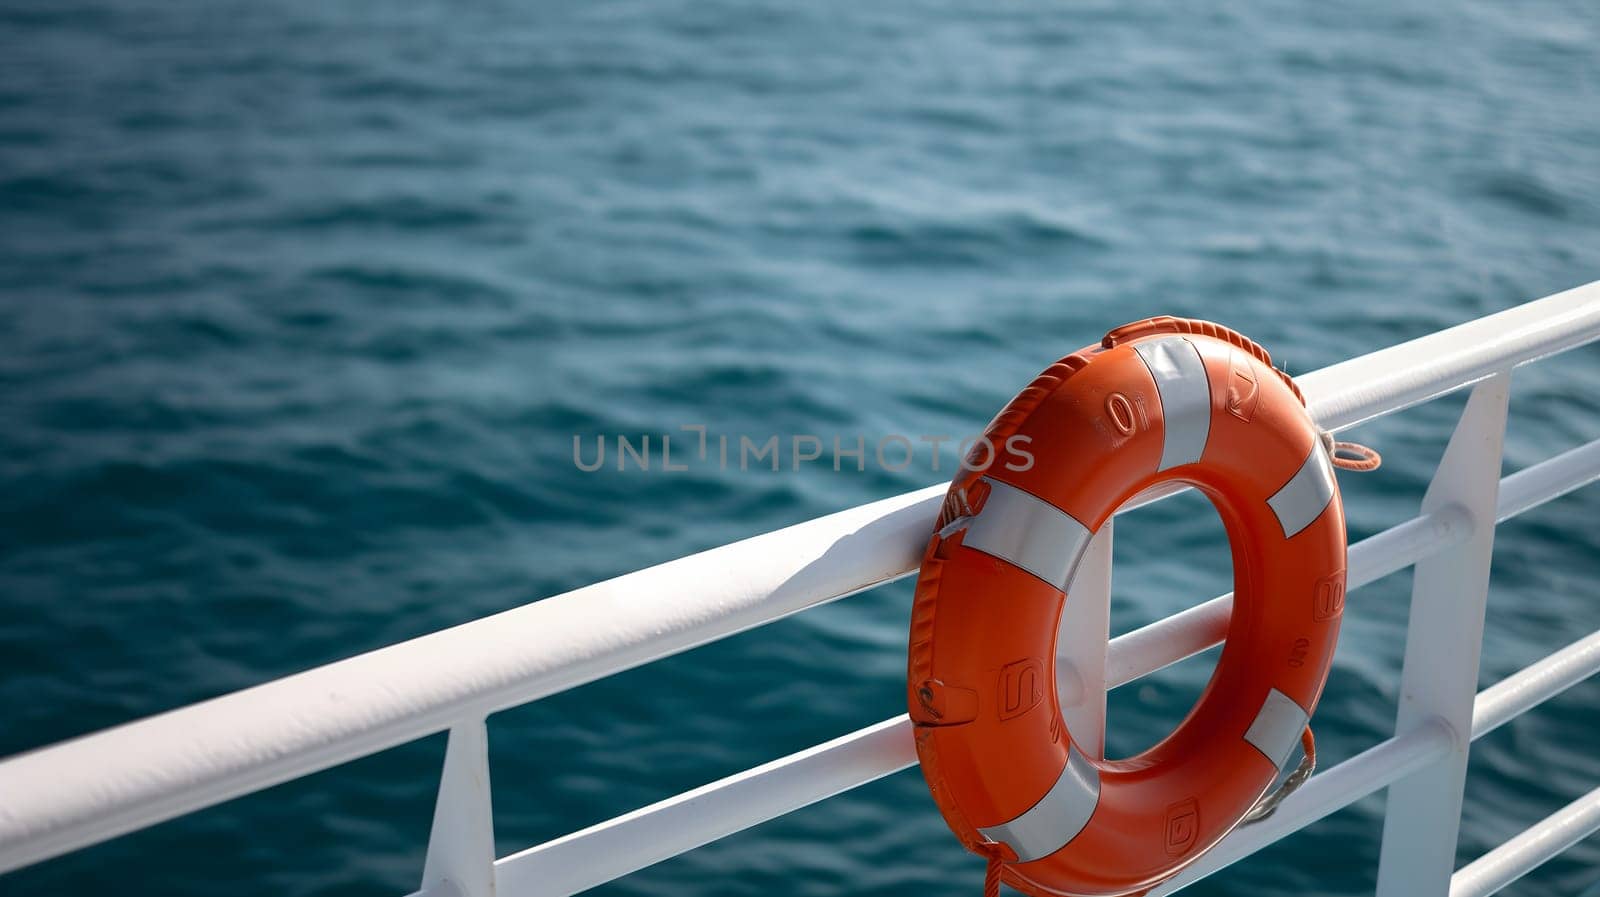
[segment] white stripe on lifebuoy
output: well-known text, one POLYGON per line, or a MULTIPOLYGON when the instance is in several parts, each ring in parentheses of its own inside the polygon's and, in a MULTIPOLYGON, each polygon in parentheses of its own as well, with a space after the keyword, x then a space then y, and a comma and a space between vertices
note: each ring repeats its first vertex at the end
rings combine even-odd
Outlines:
POLYGON ((1091 537, 1089 530, 1079 521, 1053 505, 1013 486, 984 477, 991 490, 980 511, 969 523, 962 544, 1006 561, 1064 591, 1091 537))
POLYGON ((1174 337, 1137 344, 1133 347, 1155 378, 1163 413, 1163 451, 1158 470, 1166 470, 1180 465, 1198 462, 1202 456, 1208 439, 1211 420, 1211 390, 1203 362, 1196 347, 1186 338, 1174 337))
POLYGON ((1056 782, 1037 803, 1020 815, 1006 823, 980 828, 980 833, 990 840, 1006 844, 1016 852, 1019 862, 1027 862, 1047 856, 1065 846, 1084 829, 1098 804, 1101 789, 1098 771, 1074 745, 1069 748, 1068 760, 1056 782))

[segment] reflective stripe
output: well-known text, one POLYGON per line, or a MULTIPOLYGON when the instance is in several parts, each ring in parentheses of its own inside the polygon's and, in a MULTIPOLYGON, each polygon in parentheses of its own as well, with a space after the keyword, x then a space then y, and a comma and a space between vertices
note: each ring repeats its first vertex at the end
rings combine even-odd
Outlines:
POLYGON ((1164 441, 1159 470, 1200 461, 1206 445, 1211 417, 1211 392, 1205 368, 1197 348, 1184 337, 1171 338, 1135 344, 1135 349, 1154 377, 1162 406, 1164 441))
POLYGON ((979 832, 992 841, 1005 843, 1016 852, 1019 862, 1027 862, 1047 856, 1062 848, 1083 830, 1096 809, 1101 789, 1098 771, 1074 744, 1069 746, 1068 761, 1054 785, 1035 805, 1011 821, 998 825, 979 828, 979 832))
POLYGON ((1074 518, 1052 505, 1020 489, 985 477, 991 491, 981 510, 968 525, 963 544, 1011 563, 1064 592, 1090 539, 1090 532, 1074 518))
POLYGON ((1244 735, 1245 740, 1257 749, 1280 770, 1284 768, 1308 721, 1308 714, 1292 699, 1275 689, 1271 689, 1256 717, 1244 735))
POLYGON ((1286 538, 1292 537, 1315 521, 1331 501, 1335 491, 1333 470, 1325 452, 1319 442, 1314 444, 1310 453, 1302 466, 1287 483, 1267 500, 1278 519, 1286 538))

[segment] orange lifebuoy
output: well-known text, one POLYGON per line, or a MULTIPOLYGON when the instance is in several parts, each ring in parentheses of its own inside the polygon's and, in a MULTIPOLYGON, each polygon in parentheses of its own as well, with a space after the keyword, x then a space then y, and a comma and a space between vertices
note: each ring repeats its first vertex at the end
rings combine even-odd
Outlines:
POLYGON ((1343 606, 1346 560, 1345 524, 1330 456, 1296 386, 1254 342, 1210 322, 1163 317, 1129 324, 1049 367, 1005 407, 985 432, 992 445, 1023 435, 1036 462, 962 471, 953 482, 922 562, 912 616, 907 698, 922 769, 945 820, 967 848, 1000 861, 1005 883, 1033 895, 1128 895, 1148 890, 1203 854, 1243 819, 1287 764, 1318 701, 1332 661, 1343 606), (1211 680, 1191 712, 1170 736, 1138 756, 1118 761, 1093 760, 1065 728, 1054 687, 1056 630, 1077 562, 1092 536, 1122 504, 1148 488, 1171 480, 1193 485, 1214 503, 1228 533, 1235 572, 1235 597, 1224 649, 1211 680))

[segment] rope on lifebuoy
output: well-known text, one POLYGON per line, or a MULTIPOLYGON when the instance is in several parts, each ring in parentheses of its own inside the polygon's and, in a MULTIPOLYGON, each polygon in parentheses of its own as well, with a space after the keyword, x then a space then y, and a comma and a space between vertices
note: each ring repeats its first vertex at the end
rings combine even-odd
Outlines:
POLYGON ((1303 730, 1301 741, 1304 756, 1295 771, 1289 775, 1279 787, 1261 799, 1242 820, 1241 824, 1246 825, 1262 821, 1271 816, 1285 799, 1307 781, 1316 769, 1316 746, 1310 725, 1303 730))
POLYGON ((1378 469, 1382 462, 1381 455, 1374 449, 1359 443, 1335 440, 1331 432, 1323 430, 1322 439, 1331 463, 1338 468, 1355 472, 1365 472, 1378 469))

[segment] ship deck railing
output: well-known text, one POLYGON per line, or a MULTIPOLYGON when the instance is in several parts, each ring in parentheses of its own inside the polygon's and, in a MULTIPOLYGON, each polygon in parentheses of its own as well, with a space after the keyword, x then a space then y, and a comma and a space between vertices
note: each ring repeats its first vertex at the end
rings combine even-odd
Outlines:
MULTIPOLYGON (((272 682, 0 761, 0 874, 446 730, 449 735, 419 893, 433 897, 548 897, 579 892, 916 764, 911 724, 904 714, 508 856, 495 857, 485 718, 490 715, 914 574, 946 487, 938 484, 682 558, 272 682)), ((1380 789, 1389 789, 1376 887, 1379 897, 1478 897, 1493 893, 1600 827, 1600 787, 1458 869, 1454 862, 1470 743, 1600 670, 1600 631, 1585 636, 1480 692, 1476 683, 1496 525, 1600 477, 1600 439, 1501 477, 1511 369, 1600 339, 1599 281, 1296 377, 1316 422, 1335 432, 1458 390, 1471 391, 1417 515, 1350 546, 1349 590, 1410 566, 1415 568, 1394 735, 1313 777, 1263 822, 1239 828, 1156 892, 1177 891, 1380 789)), ((1221 595, 1111 640, 1094 635, 1105 631, 1113 524, 1107 523, 1093 541, 1063 626, 1057 685, 1069 728, 1081 743, 1096 744, 1104 732, 1105 693, 1216 645, 1225 635, 1232 595, 1221 595)), ((1163 498, 1152 494, 1118 512, 1163 498)))

